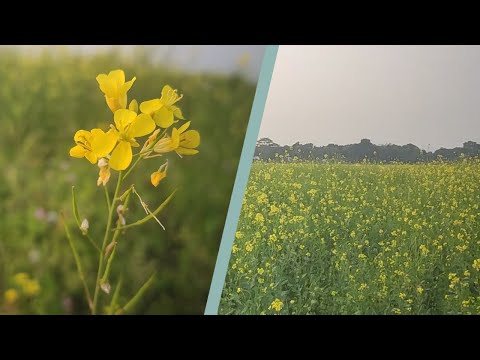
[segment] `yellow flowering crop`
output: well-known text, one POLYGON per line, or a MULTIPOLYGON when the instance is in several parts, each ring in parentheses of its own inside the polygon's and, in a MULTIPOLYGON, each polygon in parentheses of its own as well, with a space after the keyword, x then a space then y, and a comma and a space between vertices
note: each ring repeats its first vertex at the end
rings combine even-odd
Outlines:
MULTIPOLYGON (((127 107, 128 94, 137 78, 126 81, 124 70, 117 69, 95 77, 110 111, 105 117, 111 116, 111 123, 107 129, 78 130, 74 135, 75 146, 70 149, 70 156, 77 158, 86 158, 91 164, 95 164, 98 172, 97 186, 103 185, 108 211, 105 229, 105 236, 101 242, 91 238, 89 232, 88 219, 81 222, 74 189, 72 187, 72 208, 79 232, 99 251, 98 267, 93 295, 86 281, 85 269, 77 252, 73 237, 65 222, 65 229, 74 257, 87 302, 92 314, 98 313, 101 291, 110 296, 111 264, 115 256, 119 236, 128 228, 139 226, 153 218, 165 230, 164 226, 158 217, 174 195, 175 191, 153 210, 141 196, 134 184, 122 188, 126 180, 140 161, 155 162, 156 158, 168 156, 172 153, 177 156, 199 154, 200 132, 190 129, 191 121, 186 121, 177 103, 184 97, 167 84, 162 88, 160 98, 141 102, 139 107, 137 100, 133 99, 127 107), (132 199, 139 203, 147 215, 133 222, 128 213, 128 203, 132 199), (108 188, 109 181, 116 177, 116 186, 112 194, 108 188)), ((153 274, 131 301, 122 306, 114 301, 106 309, 109 314, 131 312, 134 305, 154 280, 153 274)), ((149 177, 151 184, 157 188, 167 176, 168 160, 161 165, 154 165, 153 169, 158 169, 144 177, 149 177)), ((25 293, 33 295, 39 291, 38 283, 31 281, 24 284, 25 293)), ((26 281, 19 276, 18 281, 26 281)))
POLYGON ((281 307, 274 299, 296 299, 296 303, 281 308, 283 314, 480 314, 480 205, 480 158, 456 162, 437 162, 413 164, 378 164, 373 163, 349 164, 332 161, 327 163, 311 162, 254 162, 243 201, 238 226, 230 261, 237 267, 229 266, 219 310, 221 314, 256 314, 281 307), (265 284, 274 284, 267 288, 259 282, 260 277, 265 284), (236 293, 237 286, 242 288, 241 293, 236 293))

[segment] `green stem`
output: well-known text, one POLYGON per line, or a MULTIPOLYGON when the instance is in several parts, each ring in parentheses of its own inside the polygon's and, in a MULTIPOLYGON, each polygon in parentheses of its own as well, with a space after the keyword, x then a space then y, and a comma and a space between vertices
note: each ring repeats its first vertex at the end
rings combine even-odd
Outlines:
MULTIPOLYGON (((72 186, 72 205, 74 216, 78 227, 81 231, 81 225, 78 208, 76 198, 75 188, 76 187, 72 186)), ((100 252, 101 252, 100 248, 98 246, 88 234, 82 234, 87 237, 91 244, 100 252)))
MULTIPOLYGON (((107 266, 104 274, 102 278, 101 282, 104 283, 108 281, 108 275, 109 277, 111 263, 112 263, 116 253, 116 244, 113 246, 115 246, 108 259, 107 266)), ((112 241, 114 243, 115 243, 120 233, 120 232, 123 228, 120 223, 118 223, 113 236, 112 241)), ((123 204, 125 210, 126 212, 128 204, 130 197, 131 193, 130 191, 127 195, 123 204)))
POLYGON ((141 225, 151 219, 163 210, 173 197, 177 191, 177 189, 170 194, 170 196, 153 212, 152 212, 148 215, 142 219, 135 222, 122 227, 121 229, 124 230, 128 228, 141 225))
MULTIPOLYGON (((108 259, 105 271, 103 276, 101 280, 101 284, 106 283, 108 280, 109 275, 111 270, 111 266, 114 256, 116 252, 116 244, 115 244, 110 256, 108 259)), ((113 243, 116 240, 112 240, 113 243)))
POLYGON ((157 273, 155 273, 151 275, 151 276, 139 290, 132 298, 129 302, 115 313, 116 315, 127 314, 136 306, 143 296, 152 285, 153 285, 156 274, 157 273))
POLYGON ((109 207, 107 223, 106 229, 99 259, 99 264, 98 268, 94 294, 93 303, 92 314, 94 315, 96 314, 100 284, 101 277, 103 272, 104 260, 104 255, 105 249, 108 243, 108 238, 109 238, 112 221, 113 213, 118 194, 121 186, 122 180, 122 172, 120 171, 118 175, 118 179, 117 184, 112 202, 109 207))
POLYGON ((95 242, 90 236, 90 235, 87 234, 85 235, 89 241, 95 248, 99 253, 101 253, 101 249, 99 247, 95 242))
POLYGON ((105 190, 106 201, 107 203, 108 211, 110 211, 111 202, 110 201, 110 196, 108 190, 106 186, 103 186, 105 190))
POLYGON ((126 179, 126 178, 133 170, 136 166, 143 158, 143 156, 139 156, 138 158, 130 168, 128 172, 124 175, 122 181, 126 179))
POLYGON ((80 219, 79 215, 78 208, 76 200, 75 186, 72 186, 72 206, 75 219, 79 228, 81 227, 80 219))
POLYGON ((77 269, 80 279, 84 288, 85 293, 89 308, 93 311, 93 304, 92 302, 90 293, 86 282, 86 278, 81 264, 80 258, 76 249, 64 216, 63 211, 62 214, 61 214, 66 234, 71 248, 73 253, 77 269))
POLYGON ((118 303, 119 296, 120 292, 123 282, 123 275, 121 274, 120 276, 116 287, 110 304, 110 308, 112 312, 111 314, 113 314, 118 303))

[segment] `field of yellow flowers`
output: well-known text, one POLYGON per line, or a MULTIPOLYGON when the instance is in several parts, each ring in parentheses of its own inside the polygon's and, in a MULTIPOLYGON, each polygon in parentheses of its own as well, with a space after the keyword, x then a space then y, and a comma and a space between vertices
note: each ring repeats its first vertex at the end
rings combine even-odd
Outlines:
MULTIPOLYGON (((114 69, 124 69, 128 81, 135 75, 135 84, 128 92, 129 99, 154 99, 160 97, 163 85, 169 84, 189 99, 180 103, 184 117, 202 134, 201 152, 193 157, 170 156, 167 175, 158 187, 152 186, 151 175, 162 163, 140 162, 135 169, 135 188, 153 209, 177 188, 175 199, 159 217, 165 232, 155 220, 130 230, 118 250, 110 273, 124 276, 119 302, 125 303, 145 282, 149 275, 156 272, 156 280, 134 310, 135 314, 203 314, 227 209, 255 91, 255 84, 238 75, 221 75, 180 71, 152 63, 148 53, 137 50, 134 56, 125 56, 115 50, 83 57, 60 48, 54 52, 30 56, 3 47, 0 51, 0 207, 0 314, 85 314, 90 311, 84 297, 84 291, 61 219, 61 211, 64 212, 84 267, 87 284, 92 288, 95 284, 99 255, 86 238, 79 234, 72 211, 72 185, 75 186, 80 216, 89 220, 88 234, 99 243, 104 236, 107 210, 104 189, 97 185, 100 169, 88 161, 69 157, 69 151, 75 145, 73 136, 78 129, 107 129, 114 119, 95 77, 114 69)), ((138 200, 129 203, 130 219, 140 219, 145 212, 138 200)), ((115 185, 117 174, 113 173, 110 185, 115 185)))
POLYGON ((480 314, 480 160, 464 160, 456 163, 439 162, 413 165, 400 164, 278 163, 254 163, 245 196, 219 313, 227 314, 480 314))

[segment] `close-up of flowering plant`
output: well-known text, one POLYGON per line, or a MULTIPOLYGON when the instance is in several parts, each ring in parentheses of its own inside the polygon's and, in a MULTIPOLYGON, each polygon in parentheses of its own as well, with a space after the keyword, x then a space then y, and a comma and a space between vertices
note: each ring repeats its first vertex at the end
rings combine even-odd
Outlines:
POLYGON ((158 223, 161 229, 166 230, 159 217, 175 194, 175 190, 161 202, 156 199, 143 199, 135 186, 133 174, 141 178, 147 176, 154 187, 158 187, 170 172, 168 156, 176 156, 180 157, 197 154, 200 143, 200 135, 198 131, 190 129, 191 122, 186 120, 178 104, 183 97, 177 90, 168 85, 163 86, 160 97, 138 103, 135 99, 128 102, 128 92, 136 81, 136 76, 126 82, 124 70, 114 70, 106 74, 99 74, 96 79, 110 111, 112 123, 108 129, 78 130, 73 137, 75 144, 70 150, 70 156, 79 159, 84 158, 93 165, 98 173, 98 179, 92 178, 92 186, 103 187, 107 206, 107 212, 104 219, 88 219, 80 216, 75 186, 72 187, 72 205, 76 228, 72 233, 64 214, 65 231, 69 242, 91 314, 130 314, 136 305, 152 284, 156 274, 150 274, 142 287, 124 304, 117 303, 122 285, 122 276, 110 273, 118 248, 122 243, 121 237, 127 237, 127 230, 140 226, 153 219, 158 223), (75 239, 77 235, 87 239, 98 253, 98 265, 95 278, 95 284, 88 284, 87 268, 78 252, 75 239), (100 226, 103 220, 105 230, 103 239, 95 239, 90 236, 90 224, 100 226), (128 205, 132 198, 139 202, 145 212, 142 216, 129 213, 128 205), (151 166, 151 174, 132 173, 141 161, 147 161, 151 166), (110 285, 115 279, 115 286, 110 285))

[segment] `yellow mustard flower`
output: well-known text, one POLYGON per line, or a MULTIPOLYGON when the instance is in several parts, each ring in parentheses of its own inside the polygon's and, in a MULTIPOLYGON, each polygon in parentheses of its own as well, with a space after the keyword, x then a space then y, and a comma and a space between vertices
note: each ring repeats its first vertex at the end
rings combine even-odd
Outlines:
POLYGON ((13 289, 7 289, 4 294, 5 302, 10 305, 14 303, 18 300, 19 296, 17 290, 13 289))
POLYGON ((29 276, 27 273, 23 272, 19 273, 16 273, 18 274, 14 275, 13 279, 16 285, 22 286, 29 280, 29 276))
POLYGON ((40 291, 40 286, 37 280, 31 279, 30 279, 23 285, 22 289, 26 296, 37 296, 40 291))
POLYGON ((198 131, 194 130, 187 130, 190 125, 190 121, 180 127, 178 131, 180 136, 180 142, 179 146, 176 150, 177 154, 182 155, 193 155, 199 152, 196 148, 200 145, 200 135, 198 131))
POLYGON ((133 77, 132 80, 125 82, 125 74, 123 70, 113 70, 106 74, 99 74, 96 78, 97 81, 101 90, 105 95, 106 102, 109 107, 113 113, 120 109, 125 109, 127 105, 127 92, 132 86, 136 79, 136 77, 133 77))
POLYGON ((140 111, 145 114, 152 116, 156 124, 162 128, 168 128, 173 124, 176 118, 184 120, 181 110, 177 106, 173 105, 182 99, 183 95, 178 95, 177 90, 174 90, 171 86, 167 85, 162 88, 161 99, 155 99, 143 102, 140 105, 140 111))
POLYGON ((271 304, 269 308, 269 309, 273 309, 274 311, 279 312, 283 309, 284 304, 283 303, 280 299, 276 298, 271 304))
POLYGON ((118 171, 125 170, 130 165, 133 156, 132 151, 132 147, 138 147, 139 145, 134 138, 147 135, 154 131, 155 127, 155 123, 149 115, 143 114, 138 115, 133 110, 121 109, 114 113, 115 128, 112 124, 112 131, 115 133, 118 140, 118 145, 114 148, 109 161, 110 168, 118 171))
POLYGON ((175 151, 178 147, 180 143, 180 135, 177 128, 173 128, 171 136, 166 136, 161 139, 156 143, 154 147, 154 151, 161 154, 167 153, 173 151, 175 151))
POLYGON ((91 131, 81 130, 77 131, 74 136, 74 140, 77 145, 70 149, 70 156, 77 158, 81 158, 85 157, 90 163, 95 164, 99 158, 106 156, 113 148, 116 142, 116 134, 111 130, 106 133, 100 129, 92 129, 91 131))
POLYGON ((168 162, 164 164, 163 164, 157 171, 151 174, 151 181, 152 185, 156 187, 159 185, 160 181, 167 177, 168 162))
POLYGON ((480 257, 479 259, 475 259, 473 262, 472 267, 476 270, 480 272, 480 257))

